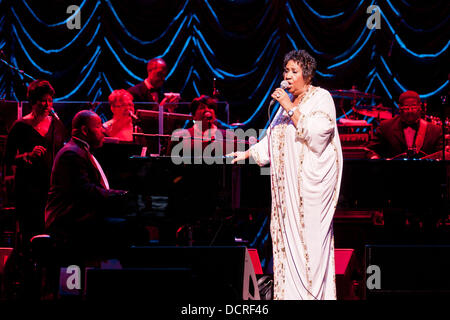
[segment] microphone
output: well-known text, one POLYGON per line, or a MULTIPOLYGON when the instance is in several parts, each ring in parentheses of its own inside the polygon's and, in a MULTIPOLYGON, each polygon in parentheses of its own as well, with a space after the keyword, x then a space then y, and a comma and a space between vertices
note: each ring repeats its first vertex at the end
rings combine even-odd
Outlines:
POLYGON ((280 86, 281 89, 286 89, 289 85, 289 84, 286 80, 282 80, 284 81, 281 81, 280 86))
MULTIPOLYGON (((286 89, 289 85, 289 84, 286 80, 282 80, 284 81, 281 81, 280 86, 281 89, 286 89)), ((272 99, 269 105, 269 109, 270 108, 275 104, 276 100, 274 99, 272 99)))
POLYGON ((59 117, 53 108, 51 109, 50 110, 50 115, 54 118, 59 121, 61 121, 59 117))
POLYGON ((137 116, 131 111, 129 111, 129 115, 133 120, 137 121, 141 120, 137 117, 139 116, 137 116))
POLYGON ((209 111, 208 111, 203 114, 203 115, 205 119, 210 121, 210 119, 211 121, 213 117, 211 112, 209 111))

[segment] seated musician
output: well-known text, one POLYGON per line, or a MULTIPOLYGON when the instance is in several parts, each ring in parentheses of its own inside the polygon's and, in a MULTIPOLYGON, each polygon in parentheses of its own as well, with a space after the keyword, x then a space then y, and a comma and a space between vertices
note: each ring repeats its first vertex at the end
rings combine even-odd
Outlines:
POLYGON ((121 141, 133 141, 133 133, 139 131, 135 123, 133 123, 134 110, 133 97, 129 92, 123 89, 118 90, 114 90, 108 98, 113 116, 113 118, 103 124, 105 131, 105 135, 108 137, 116 138, 121 141))
POLYGON ((220 156, 225 155, 227 149, 232 150, 235 139, 234 133, 217 127, 215 110, 217 109, 217 100, 205 95, 193 99, 190 105, 191 112, 193 116, 194 124, 190 128, 175 131, 172 135, 172 140, 168 149, 168 155, 172 155, 171 153, 175 152, 174 156, 180 156, 203 155, 204 148, 209 148, 208 156, 220 156), (180 148, 174 148, 177 143, 182 143, 183 154, 179 154, 180 148), (181 138, 183 142, 178 142, 181 138))
MULTIPOLYGON (((219 202, 220 182, 223 177, 223 167, 212 165, 188 166, 175 166, 171 173, 172 174, 168 200, 168 215, 173 224, 160 229, 161 238, 171 244, 175 243, 185 245, 189 244, 187 231, 190 224, 195 231, 192 237, 195 238, 194 243, 208 245, 214 237, 210 233, 211 229, 207 222, 217 219, 219 202)), ((235 135, 229 130, 220 129, 216 124, 216 118, 217 100, 204 94, 192 100, 190 108, 195 123, 189 128, 175 131, 172 135, 172 140, 168 149, 168 155, 175 157, 195 157, 194 164, 200 156, 202 164, 220 163, 221 156, 225 155, 228 149, 233 151, 236 143, 235 135)), ((216 239, 216 243, 224 240, 216 239)))
POLYGON ((135 102, 154 102, 162 106, 166 104, 172 104, 168 111, 173 113, 173 104, 177 103, 180 99, 180 95, 177 93, 165 93, 163 89, 164 82, 168 72, 168 68, 166 62, 160 58, 153 58, 147 64, 147 78, 142 82, 128 89, 128 91, 133 97, 135 102))
MULTIPOLYGON (((159 106, 163 107, 165 112, 170 112, 185 113, 179 107, 180 95, 179 93, 167 92, 164 89, 165 80, 168 73, 168 68, 166 62, 161 58, 155 58, 148 61, 147 66, 147 78, 143 81, 132 87, 126 90, 133 96, 133 100, 137 106, 137 109, 145 109, 155 111, 159 111, 159 106), (142 102, 146 103, 150 102, 155 104, 151 106, 143 105, 138 104, 142 102)), ((164 126, 167 130, 169 132, 173 131, 176 127, 176 121, 169 117, 164 126)), ((149 129, 148 124, 143 126, 143 128, 146 133, 150 133, 149 129)), ((153 132, 157 132, 157 125, 153 124, 151 130, 153 132)))
POLYGON ((376 135, 378 141, 372 144, 368 147, 375 152, 370 159, 406 157, 407 158, 420 158, 439 151, 442 149, 442 131, 440 127, 421 119, 421 102, 420 97, 415 91, 406 91, 399 96, 399 104, 400 114, 389 120, 382 121, 377 129, 376 135))
POLYGON ((92 111, 82 110, 75 115, 72 122, 72 138, 57 154, 52 171, 50 187, 45 213, 45 221, 46 231, 53 236, 57 244, 68 247, 112 248, 119 245, 126 245, 125 241, 131 240, 130 236, 139 234, 133 233, 124 219, 110 219, 109 217, 121 214, 122 205, 127 196, 125 191, 111 189, 105 174, 97 160, 93 157, 92 150, 102 147, 104 139, 102 123, 100 117, 92 111))

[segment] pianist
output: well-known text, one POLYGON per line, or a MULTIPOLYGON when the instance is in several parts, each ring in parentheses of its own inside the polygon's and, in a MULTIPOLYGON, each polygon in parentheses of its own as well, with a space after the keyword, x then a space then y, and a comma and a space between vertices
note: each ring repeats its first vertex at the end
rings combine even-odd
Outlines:
POLYGON ((72 122, 72 139, 58 152, 54 164, 51 177, 51 184, 45 214, 46 231, 52 235, 58 245, 66 247, 88 247, 93 249, 111 247, 122 245, 130 233, 128 224, 122 219, 110 219, 111 215, 117 215, 126 195, 125 191, 111 189, 105 174, 98 162, 91 153, 93 149, 101 148, 104 140, 103 129, 100 117, 92 111, 84 110, 76 114, 72 122))

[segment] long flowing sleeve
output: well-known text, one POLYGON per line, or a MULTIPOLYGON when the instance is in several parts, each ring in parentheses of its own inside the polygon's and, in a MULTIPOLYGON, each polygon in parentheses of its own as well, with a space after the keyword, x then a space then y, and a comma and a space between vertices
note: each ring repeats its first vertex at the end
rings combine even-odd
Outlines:
POLYGON ((301 113, 297 126, 296 138, 304 141, 310 150, 320 157, 320 156, 330 142, 336 125, 334 104, 331 96, 328 92, 324 91, 325 94, 323 94, 318 98, 317 105, 322 107, 319 109, 307 114, 301 113))

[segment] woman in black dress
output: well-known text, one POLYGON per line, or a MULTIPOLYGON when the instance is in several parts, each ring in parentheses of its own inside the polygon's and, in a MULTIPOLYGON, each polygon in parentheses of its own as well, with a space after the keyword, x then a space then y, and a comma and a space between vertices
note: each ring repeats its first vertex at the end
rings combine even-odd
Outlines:
POLYGON ((31 113, 16 121, 12 126, 9 132, 6 145, 5 160, 7 172, 14 175, 14 191, 17 216, 20 230, 18 244, 25 244, 34 235, 44 231, 44 213, 53 161, 55 154, 63 145, 66 134, 65 128, 61 121, 52 115, 53 98, 55 91, 49 82, 44 80, 35 80, 28 87, 27 97, 32 107, 31 113))

